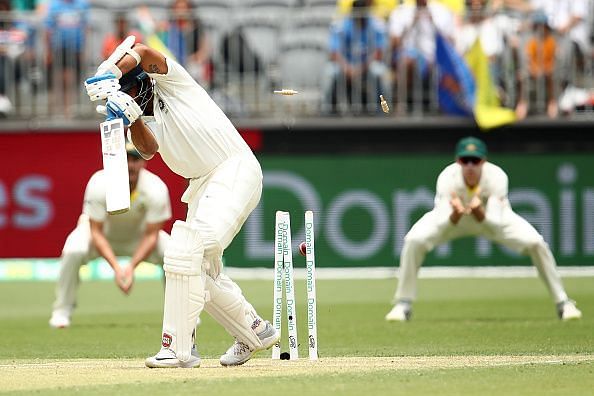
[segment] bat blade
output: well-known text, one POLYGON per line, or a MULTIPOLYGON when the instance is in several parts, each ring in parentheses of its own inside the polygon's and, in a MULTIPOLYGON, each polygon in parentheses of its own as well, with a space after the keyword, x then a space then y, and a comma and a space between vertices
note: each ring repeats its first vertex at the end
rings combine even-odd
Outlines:
POLYGON ((106 187, 106 207, 109 214, 116 214, 123 213, 129 210, 130 206, 130 196, 129 179, 127 161, 127 155, 125 147, 125 131, 122 118, 106 121, 101 123, 100 128, 102 147, 103 168, 105 173, 106 187))

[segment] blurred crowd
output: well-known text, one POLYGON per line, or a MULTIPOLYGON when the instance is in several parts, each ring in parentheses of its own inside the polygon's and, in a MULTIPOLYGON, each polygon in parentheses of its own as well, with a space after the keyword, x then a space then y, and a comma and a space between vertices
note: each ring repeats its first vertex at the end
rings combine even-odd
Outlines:
POLYGON ((129 34, 177 59, 232 117, 259 117, 287 111, 287 105, 295 115, 324 115, 381 114, 378 97, 383 94, 395 114, 413 116, 448 114, 440 104, 439 85, 444 84, 439 41, 443 41, 461 59, 466 59, 472 72, 472 59, 484 59, 488 66, 487 78, 492 88, 492 99, 513 111, 517 120, 532 116, 559 117, 592 108, 593 11, 594 0, 209 0, 116 1, 107 0, 0 0, 0 116, 22 119, 39 118, 84 118, 94 114, 83 93, 81 82, 129 34), (273 89, 292 88, 301 92, 288 103, 270 95, 273 89))
POLYGON ((555 119, 561 112, 568 114, 577 108, 589 106, 592 83, 592 50, 591 46, 592 4, 591 0, 474 0, 458 1, 416 0, 406 1, 392 9, 383 2, 367 0, 354 0, 345 18, 333 25, 329 47, 333 63, 331 95, 327 100, 336 112, 337 95, 336 81, 346 80, 347 95, 357 95, 356 101, 364 105, 371 104, 371 111, 377 111, 377 93, 382 92, 393 92, 395 104, 402 113, 411 112, 416 106, 422 113, 437 107, 435 97, 439 80, 439 61, 436 57, 436 36, 440 35, 462 59, 478 48, 488 64, 488 75, 497 99, 503 104, 513 109, 518 120, 532 114, 544 114, 555 119))

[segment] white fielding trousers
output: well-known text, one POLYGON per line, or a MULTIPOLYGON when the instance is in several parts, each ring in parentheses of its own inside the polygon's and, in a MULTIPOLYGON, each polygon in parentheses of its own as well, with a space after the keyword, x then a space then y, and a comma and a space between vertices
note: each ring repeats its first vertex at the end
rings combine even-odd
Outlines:
MULTIPOLYGON (((59 277, 56 288, 56 299, 53 305, 54 311, 60 311, 66 315, 70 316, 75 306, 76 300, 76 295, 79 283, 79 270, 81 266, 86 264, 92 260, 99 257, 99 254, 92 244, 89 221, 82 215, 79 223, 75 229, 69 234, 64 245, 60 261, 60 270, 59 277)), ((127 241, 117 241, 111 240, 106 236, 116 256, 132 256, 140 241, 140 234, 137 238, 127 241)), ((164 252, 169 236, 165 231, 160 230, 157 245, 149 257, 145 260, 158 265, 162 265, 164 252)))
POLYGON ((471 236, 481 236, 507 247, 521 254, 530 256, 533 264, 537 268, 538 272, 556 303, 567 300, 567 296, 556 268, 556 263, 548 245, 532 225, 510 209, 505 209, 502 223, 496 226, 488 225, 484 222, 478 222, 472 215, 464 215, 456 226, 448 221, 447 225, 439 227, 435 210, 428 212, 418 221, 414 225, 405 237, 403 249, 401 254, 398 286, 395 295, 395 299, 412 301, 416 300, 418 271, 427 253, 431 251, 437 246, 460 237, 471 236))

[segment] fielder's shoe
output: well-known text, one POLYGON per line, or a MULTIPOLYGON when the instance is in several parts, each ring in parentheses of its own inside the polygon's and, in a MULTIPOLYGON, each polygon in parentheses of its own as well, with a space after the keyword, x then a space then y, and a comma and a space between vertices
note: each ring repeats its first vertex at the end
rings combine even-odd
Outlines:
POLYGON ((150 357, 145 360, 145 365, 150 368, 185 368, 200 367, 201 361, 196 345, 193 345, 191 352, 190 359, 187 361, 183 362, 177 359, 175 352, 168 348, 163 348, 154 356, 150 357))
POLYGON ((234 366, 241 365, 248 361, 256 352, 268 349, 274 345, 280 338, 280 333, 271 325, 269 321, 266 321, 266 328, 257 334, 262 343, 262 347, 251 350, 248 345, 240 341, 236 340, 232 346, 227 350, 225 354, 220 357, 220 364, 224 366, 234 366))
POLYGON ((557 304, 557 310, 559 318, 564 321, 579 319, 582 317, 581 311, 576 308, 574 300, 567 300, 557 304))
POLYGON ((50 327, 55 328, 65 328, 69 327, 71 323, 69 315, 62 311, 54 311, 49 321, 49 323, 50 327))
POLYGON ((409 321, 412 315, 412 305, 408 302, 399 301, 385 317, 385 321, 399 321, 403 322, 405 321, 409 321))

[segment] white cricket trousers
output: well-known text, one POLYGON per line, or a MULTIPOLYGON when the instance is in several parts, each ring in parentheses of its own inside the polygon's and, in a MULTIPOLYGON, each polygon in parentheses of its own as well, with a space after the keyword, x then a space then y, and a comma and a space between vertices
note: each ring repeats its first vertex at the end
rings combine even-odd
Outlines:
POLYGON ((224 274, 220 274, 223 251, 227 248, 241 228, 249 215, 258 205, 262 191, 262 171, 259 163, 253 154, 250 152, 232 157, 221 164, 210 173, 202 178, 192 179, 188 188, 182 197, 182 201, 188 203, 187 223, 198 230, 204 246, 203 273, 213 281, 204 279, 205 295, 205 310, 218 320, 212 312, 221 306, 241 306, 249 319, 246 323, 242 318, 234 318, 239 323, 252 325, 252 319, 258 319, 259 317, 249 302, 245 299, 239 286, 224 274))
POLYGON ((556 303, 567 300, 567 296, 556 268, 556 263, 548 245, 534 227, 524 219, 508 208, 502 217, 504 221, 498 226, 487 225, 483 222, 479 222, 470 215, 463 216, 456 226, 449 221, 445 227, 438 227, 437 215, 435 211, 428 212, 418 221, 414 225, 405 237, 403 249, 401 254, 399 278, 395 299, 412 301, 416 300, 418 271, 427 253, 433 250, 436 246, 461 237, 470 236, 482 236, 492 241, 503 245, 521 254, 530 256, 533 263, 556 303))
POLYGON ((188 211, 186 221, 193 228, 198 230, 204 246, 204 259, 212 262, 208 265, 215 267, 220 264, 223 252, 229 245, 259 201, 262 193, 262 172, 259 164, 253 154, 251 152, 235 156, 225 161, 207 175, 201 178, 191 180, 188 188, 182 197, 182 201, 188 204, 188 211))
MULTIPOLYGON (((79 284, 79 270, 81 266, 100 256, 91 242, 90 223, 87 217, 82 215, 77 226, 68 236, 62 251, 60 262, 60 270, 59 277, 55 291, 56 295, 56 299, 53 305, 54 311, 59 311, 70 317, 75 306, 77 289, 79 284)), ((132 256, 140 240, 140 236, 135 239, 127 241, 117 241, 111 240, 106 236, 116 256, 132 256)), ((156 264, 162 265, 164 252, 169 236, 165 231, 160 230, 157 245, 146 261, 156 264)))

